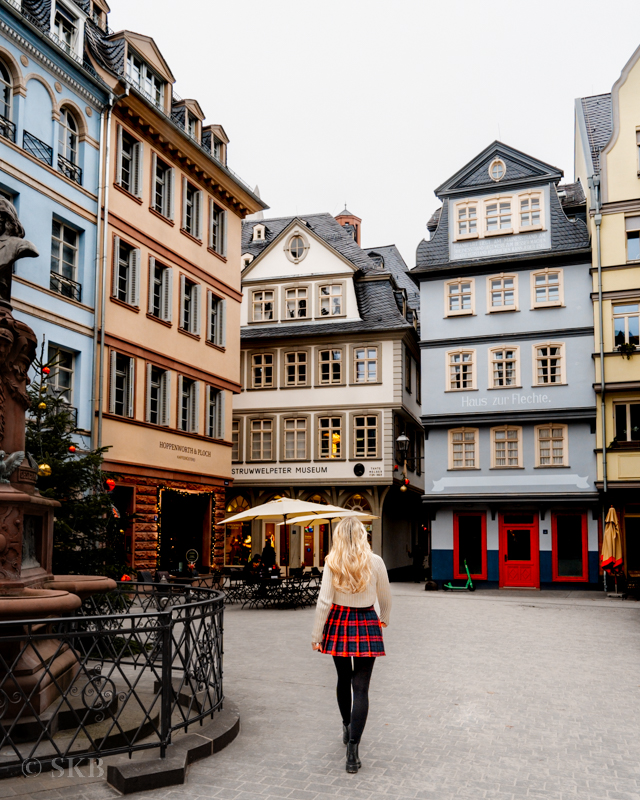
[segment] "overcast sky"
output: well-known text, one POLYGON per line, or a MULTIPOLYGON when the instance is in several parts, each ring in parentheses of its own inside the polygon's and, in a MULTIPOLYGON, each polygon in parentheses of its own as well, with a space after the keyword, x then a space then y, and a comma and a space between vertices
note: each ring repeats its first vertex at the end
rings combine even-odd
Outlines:
POLYGON ((363 219, 363 246, 397 244, 409 267, 414 267, 416 246, 426 235, 426 220, 439 204, 433 190, 496 138, 564 170, 566 180, 573 180, 573 102, 576 97, 610 91, 622 68, 640 42, 640 3, 636 0, 535 0, 525 3, 508 0, 315 0, 111 0, 110 24, 115 31, 125 28, 153 37, 176 77, 176 93, 199 101, 209 123, 222 123, 230 139, 228 163, 249 185, 259 185, 261 196, 270 206, 267 217, 319 212, 338 213, 345 205, 363 219))

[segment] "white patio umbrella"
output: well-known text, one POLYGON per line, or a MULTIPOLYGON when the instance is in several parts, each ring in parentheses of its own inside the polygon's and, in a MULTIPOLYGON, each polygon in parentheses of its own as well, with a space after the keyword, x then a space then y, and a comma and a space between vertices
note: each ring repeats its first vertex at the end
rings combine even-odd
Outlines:
MULTIPOLYGON (((307 523, 320 524, 329 524, 330 532, 330 542, 332 538, 332 522, 334 519, 357 518, 363 523, 380 518, 367 512, 352 511, 346 509, 342 509, 338 511, 331 511, 318 515, 306 515, 299 517, 292 517, 287 524, 291 525, 295 525, 307 523)), ((281 526, 286 523, 277 523, 281 526)), ((323 508, 328 508, 328 505, 323 508)))
MULTIPOLYGON (((346 510, 337 506, 327 505, 287 498, 280 498, 257 506, 222 520, 219 524, 225 524, 238 521, 246 521, 258 519, 271 520, 282 518, 285 526, 290 524, 289 518, 302 515, 319 516, 323 513, 346 510)), ((289 557, 287 551, 287 575, 289 557)), ((287 540, 288 549, 289 544, 287 540)))

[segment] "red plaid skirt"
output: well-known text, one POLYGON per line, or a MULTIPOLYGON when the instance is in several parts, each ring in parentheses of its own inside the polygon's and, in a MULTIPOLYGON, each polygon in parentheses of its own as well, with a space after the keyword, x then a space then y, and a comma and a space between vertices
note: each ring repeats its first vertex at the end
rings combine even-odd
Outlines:
POLYGON ((324 627, 321 649, 323 653, 336 656, 355 657, 373 657, 385 655, 381 624, 373 606, 366 608, 359 608, 343 606, 333 604, 331 608, 324 627))

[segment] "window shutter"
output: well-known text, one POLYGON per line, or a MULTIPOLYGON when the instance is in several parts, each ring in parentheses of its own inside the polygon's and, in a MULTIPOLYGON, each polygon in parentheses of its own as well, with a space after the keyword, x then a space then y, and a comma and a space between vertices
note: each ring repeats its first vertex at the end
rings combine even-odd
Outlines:
POLYGON ((216 404, 216 438, 225 440, 225 392, 221 390, 217 391, 216 404))
POLYGON ((174 220, 174 195, 175 173, 174 167, 167 170, 165 179, 166 189, 166 215, 170 220, 174 220))
POLYGON ((220 234, 222 238, 220 249, 220 254, 226 257, 227 253, 227 214, 226 210, 221 211, 220 234))
MULTIPOLYGON (((211 422, 211 407, 213 399, 213 388, 207 384, 205 387, 205 435, 209 436, 213 438, 215 435, 213 428, 215 424, 211 422)), ((215 413, 214 415, 214 421, 215 419, 215 413)))
POLYGON ((214 298, 213 293, 209 290, 207 290, 207 320, 206 337, 208 341, 215 342, 215 332, 212 328, 212 320, 214 309, 214 298))
POLYGON ((178 411, 177 428, 181 430, 182 420, 182 412, 183 390, 183 384, 184 380, 182 375, 178 375, 178 400, 177 407, 178 411))
POLYGON ((213 199, 209 198, 209 210, 208 233, 208 247, 213 250, 213 233, 214 225, 213 227, 214 213, 214 208, 215 208, 213 199))
POLYGON ((219 346, 226 347, 226 309, 227 303, 226 299, 218 300, 218 313, 217 317, 219 330, 218 341, 219 346))
POLYGON ((160 385, 160 422, 162 426, 170 426, 171 378, 171 373, 167 369, 162 375, 160 385))
POLYGON ((184 310, 185 305, 186 285, 186 278, 182 273, 180 276, 180 326, 184 329, 185 325, 184 310))
POLYGON ((133 358, 129 358, 128 381, 128 416, 132 419, 134 416, 134 390, 135 368, 135 362, 133 358))
POLYGON ((117 355, 116 351, 112 350, 110 352, 110 363, 109 386, 109 413, 115 413, 115 403, 116 381, 116 361, 117 355))
POLYGON ((153 313, 154 288, 155 266, 155 259, 152 255, 149 258, 149 274, 148 297, 148 313, 153 313))
POLYGON ((119 262, 120 240, 118 236, 113 236, 113 254, 112 277, 112 296, 116 297, 117 293, 118 276, 119 262))
POLYGON ((152 365, 147 362, 146 367, 146 395, 145 422, 151 422, 151 387, 152 369, 152 365))
MULTIPOLYGON (((151 193, 150 206, 156 209, 156 196, 157 154, 152 151, 151 158, 151 193)), ((160 209, 161 212, 165 209, 160 209)))
POLYGON ((140 249, 134 248, 130 254, 130 265, 129 274, 128 297, 129 303, 133 306, 139 306, 139 281, 141 254, 140 249))
POLYGON ((172 302, 173 280, 173 269, 168 267, 163 269, 162 274, 162 301, 161 316, 164 321, 170 322, 172 318, 172 302))
POLYGON ((137 197, 142 197, 143 191, 142 183, 143 169, 143 142, 136 142, 133 148, 133 180, 132 193, 137 197))
POLYGON ((201 190, 194 193, 194 228, 193 235, 198 239, 202 240, 202 206, 203 194, 201 190))
POLYGON ((116 165, 116 183, 121 186, 122 183, 122 144, 123 130, 122 126, 118 125, 117 128, 117 142, 116 165))
POLYGON ((201 315, 200 311, 201 295, 201 284, 195 284, 192 289, 192 327, 191 332, 197 335, 200 335, 200 323, 201 315))
POLYGON ((184 230, 186 227, 186 217, 187 195, 187 180, 184 175, 182 178, 182 201, 181 222, 181 226, 184 230))
POLYGON ((190 432, 197 433, 199 432, 199 408, 200 382, 195 381, 191 384, 190 391, 190 413, 189 428, 190 432))

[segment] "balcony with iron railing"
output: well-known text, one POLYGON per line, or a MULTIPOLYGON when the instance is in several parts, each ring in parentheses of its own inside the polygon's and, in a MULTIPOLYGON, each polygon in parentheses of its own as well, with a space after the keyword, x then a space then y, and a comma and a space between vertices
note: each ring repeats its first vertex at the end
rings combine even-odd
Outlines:
POLYGON ((58 171, 77 184, 82 185, 82 170, 80 167, 64 157, 60 154, 58 154, 58 171))
POLYGON ((50 290, 65 297, 81 302, 82 292, 82 285, 65 276, 55 272, 50 272, 50 290))
POLYGON ((27 152, 51 167, 53 164, 53 148, 29 132, 24 129, 23 136, 23 149, 27 152))
POLYGON ((15 143, 16 139, 16 127, 14 123, 4 116, 0 115, 0 136, 10 140, 11 142, 15 143))

